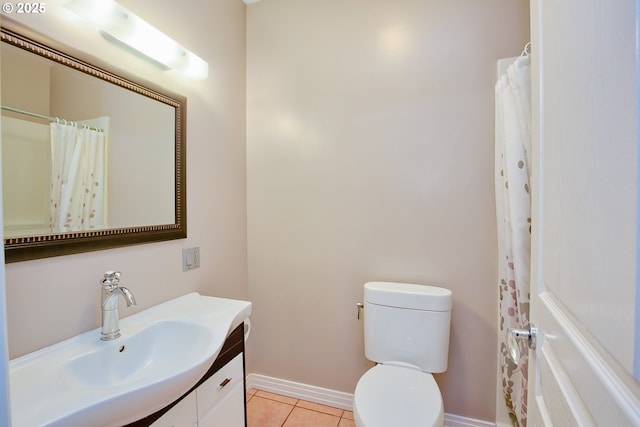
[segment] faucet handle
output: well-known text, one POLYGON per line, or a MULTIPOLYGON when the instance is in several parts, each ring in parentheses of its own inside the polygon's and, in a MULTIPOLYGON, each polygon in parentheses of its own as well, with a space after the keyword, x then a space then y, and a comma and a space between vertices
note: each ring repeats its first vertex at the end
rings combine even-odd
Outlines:
POLYGON ((102 280, 102 284, 108 286, 113 287, 117 287, 119 283, 120 278, 122 275, 122 273, 117 271, 108 271, 104 273, 104 279, 102 280))

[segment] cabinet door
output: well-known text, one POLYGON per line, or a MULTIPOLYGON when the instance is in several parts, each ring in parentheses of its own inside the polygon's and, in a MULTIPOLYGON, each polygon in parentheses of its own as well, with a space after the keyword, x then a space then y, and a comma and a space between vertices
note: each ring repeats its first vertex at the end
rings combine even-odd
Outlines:
POLYGON ((244 387, 240 384, 236 384, 226 395, 223 399, 198 421, 198 427, 245 427, 244 406, 245 402, 244 387))
POLYGON ((199 427, 243 427, 245 419, 244 375, 242 353, 240 353, 204 383, 197 390, 198 422, 199 427))
POLYGON ((152 424, 153 427, 193 427, 197 426, 196 392, 192 392, 182 400, 175 406, 152 424))

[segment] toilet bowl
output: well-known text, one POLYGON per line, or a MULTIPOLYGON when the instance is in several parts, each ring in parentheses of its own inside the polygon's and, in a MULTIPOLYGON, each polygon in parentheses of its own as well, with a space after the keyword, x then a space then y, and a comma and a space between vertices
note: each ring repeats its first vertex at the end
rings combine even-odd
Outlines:
POLYGON ((444 413, 442 398, 440 391, 432 375, 412 368, 384 365, 376 365, 365 373, 358 382, 354 396, 353 410, 356 426, 361 427, 438 427, 443 425, 444 413))
POLYGON ((369 282, 364 285, 364 323, 365 357, 378 364, 365 372, 356 385, 353 404, 354 418, 357 427, 442 427, 444 418, 444 407, 441 393, 432 373, 444 372, 447 367, 452 299, 451 291, 444 288, 423 285, 388 282, 369 282))

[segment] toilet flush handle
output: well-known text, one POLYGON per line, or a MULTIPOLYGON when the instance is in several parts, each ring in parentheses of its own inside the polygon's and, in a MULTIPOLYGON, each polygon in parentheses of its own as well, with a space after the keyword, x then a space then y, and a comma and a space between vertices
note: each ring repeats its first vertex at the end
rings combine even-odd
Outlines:
POLYGON ((361 316, 361 314, 364 308, 364 304, 361 302, 359 302, 356 304, 357 308, 357 319, 359 320, 361 316))

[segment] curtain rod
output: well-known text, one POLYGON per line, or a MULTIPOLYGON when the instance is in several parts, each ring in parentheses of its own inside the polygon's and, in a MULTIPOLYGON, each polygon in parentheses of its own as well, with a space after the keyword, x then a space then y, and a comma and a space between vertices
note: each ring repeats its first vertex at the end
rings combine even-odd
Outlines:
POLYGON ((27 111, 3 105, 1 108, 4 110, 10 111, 16 113, 30 116, 46 120, 52 121, 56 121, 56 118, 27 111))
MULTIPOLYGON (((19 109, 12 107, 2 105, 1 107, 3 111, 4 110, 33 117, 45 120, 52 122, 57 122, 63 119, 61 119, 35 113, 24 110, 19 109)), ((103 129, 94 128, 92 127, 87 127, 91 130, 103 132, 103 129)), ((63 121, 67 122, 66 120, 63 121)), ((73 123, 75 122, 70 122, 73 123)))

